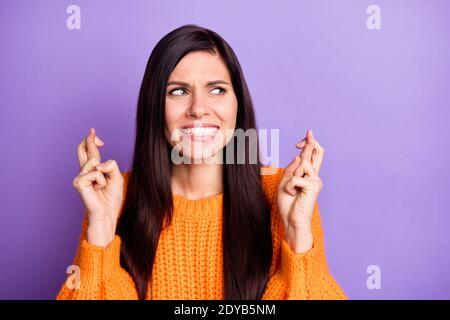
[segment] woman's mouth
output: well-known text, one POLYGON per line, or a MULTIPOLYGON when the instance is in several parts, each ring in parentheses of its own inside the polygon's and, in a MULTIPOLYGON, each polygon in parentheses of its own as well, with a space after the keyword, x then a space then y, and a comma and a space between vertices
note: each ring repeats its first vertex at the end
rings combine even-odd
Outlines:
POLYGON ((180 129, 183 136, 185 136, 189 139, 193 141, 208 141, 213 140, 219 129, 219 127, 215 126, 208 125, 206 126, 190 126, 184 127, 180 129))

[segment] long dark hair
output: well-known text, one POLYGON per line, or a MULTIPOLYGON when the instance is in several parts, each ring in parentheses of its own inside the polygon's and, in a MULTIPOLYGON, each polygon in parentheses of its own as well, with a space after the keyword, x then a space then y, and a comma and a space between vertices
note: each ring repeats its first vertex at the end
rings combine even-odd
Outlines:
MULTIPOLYGON (((121 237, 121 265, 133 278, 140 299, 145 300, 160 233, 166 222, 170 223, 173 213, 173 204, 171 184, 171 147, 165 135, 165 107, 166 85, 171 73, 179 61, 189 52, 203 50, 219 54, 225 63, 230 74, 238 103, 236 129, 256 129, 256 121, 250 94, 236 55, 226 41, 213 31, 194 25, 185 25, 170 32, 159 41, 150 55, 140 89, 137 110, 134 155, 122 212, 119 219, 116 233, 121 237)), ((236 154, 234 163, 223 165, 223 259, 225 299, 260 299, 267 284, 272 258, 272 239, 270 223, 270 207, 263 189, 260 177, 261 164, 258 147, 257 164, 251 164, 249 160, 249 141, 245 138, 245 164, 236 164, 236 154)), ((237 143, 233 137, 228 143, 237 143)), ((226 158, 226 148, 223 153, 226 158)))

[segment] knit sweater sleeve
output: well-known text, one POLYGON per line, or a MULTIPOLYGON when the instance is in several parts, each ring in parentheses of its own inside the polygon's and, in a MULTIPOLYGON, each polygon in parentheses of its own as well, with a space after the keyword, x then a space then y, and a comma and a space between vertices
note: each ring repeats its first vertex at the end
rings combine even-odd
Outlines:
POLYGON ((117 234, 109 245, 104 248, 88 243, 86 238, 88 222, 87 212, 85 210, 81 234, 79 240, 78 248, 72 265, 79 271, 77 279, 74 273, 68 276, 67 280, 62 286, 57 296, 56 300, 116 300, 137 299, 137 292, 133 280, 127 271, 120 266, 120 255, 121 239, 117 234))
POLYGON ((274 257, 269 280, 264 293, 262 299, 275 300, 316 300, 347 299, 347 297, 342 289, 330 273, 328 267, 325 255, 324 240, 323 231, 321 223, 318 202, 316 202, 312 219, 313 246, 310 250, 304 253, 297 253, 293 251, 285 240, 284 230, 278 210, 276 201, 277 193, 277 188, 284 169, 280 169, 276 175, 263 183, 269 198, 271 204, 272 228, 272 233, 274 252, 274 257))

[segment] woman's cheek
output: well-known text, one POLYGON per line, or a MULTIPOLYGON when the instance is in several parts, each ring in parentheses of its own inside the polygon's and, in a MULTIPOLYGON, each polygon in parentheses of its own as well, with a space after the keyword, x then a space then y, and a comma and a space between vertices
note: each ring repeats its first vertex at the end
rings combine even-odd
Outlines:
POLYGON ((237 113, 237 102, 235 98, 229 97, 231 98, 224 99, 216 104, 214 109, 215 109, 216 114, 218 114, 221 119, 227 124, 227 128, 234 124, 236 119, 237 113))
POLYGON ((166 113, 166 137, 171 145, 173 146, 176 144, 178 137, 179 139, 179 134, 176 129, 176 124, 174 120, 171 116, 166 113))

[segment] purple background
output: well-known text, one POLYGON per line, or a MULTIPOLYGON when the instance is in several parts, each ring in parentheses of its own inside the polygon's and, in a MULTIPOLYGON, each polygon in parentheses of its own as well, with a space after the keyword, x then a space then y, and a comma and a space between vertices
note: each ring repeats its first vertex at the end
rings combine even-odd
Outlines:
POLYGON ((43 1, 2 1, 0 11, 0 109, 0 193, 1 199, 0 232, 0 298, 53 299, 66 278, 65 270, 74 256, 82 220, 83 206, 71 182, 78 172, 76 147, 92 125, 106 144, 102 151, 103 159, 116 158, 122 171, 129 170, 132 147, 137 96, 147 59, 156 42, 169 31, 186 23, 194 23, 213 29, 224 37, 236 51, 244 70, 254 101, 260 128, 280 128, 281 165, 286 165, 297 151, 293 146, 311 127, 326 150, 326 156, 321 172, 324 187, 319 197, 330 270, 351 299, 450 299, 449 242, 449 131, 450 1, 361 1, 194 1, 43 1), (71 3, 81 6, 81 30, 67 30, 66 9, 71 3), (381 6, 382 30, 368 30, 366 8, 372 4, 381 6), (381 290, 368 290, 366 268, 373 264, 381 267, 381 290))

